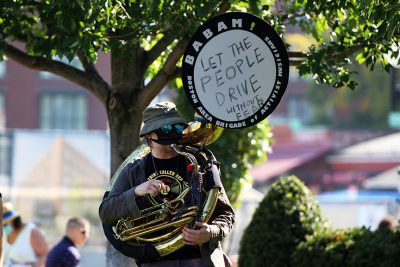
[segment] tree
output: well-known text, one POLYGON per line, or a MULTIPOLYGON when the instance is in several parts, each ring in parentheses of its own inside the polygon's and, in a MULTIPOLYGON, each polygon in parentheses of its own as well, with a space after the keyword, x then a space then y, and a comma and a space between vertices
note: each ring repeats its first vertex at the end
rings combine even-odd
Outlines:
POLYGON ((363 63, 372 68, 378 59, 382 59, 383 67, 387 68, 387 62, 382 55, 392 49, 394 58, 398 53, 399 31, 399 14, 400 4, 397 0, 345 1, 307 1, 303 0, 287 1, 258 0, 250 1, 228 0, 193 1, 87 0, 70 1, 66 0, 39 0, 35 1, 17 0, 3 0, 0 9, 0 58, 7 57, 33 69, 50 72, 75 82, 95 95, 107 110, 111 140, 111 174, 115 171, 120 164, 139 143, 137 138, 141 123, 141 112, 169 81, 180 76, 180 60, 190 37, 200 24, 212 16, 230 10, 240 10, 260 15, 279 32, 283 33, 285 25, 298 25, 305 33, 312 34, 317 40, 320 46, 311 46, 307 52, 295 51, 290 53, 291 63, 298 66, 302 75, 313 75, 317 81, 332 84, 336 87, 347 86, 352 88, 356 85, 351 79, 352 72, 347 69, 350 56, 355 54, 359 63, 363 63), (112 84, 108 84, 98 73, 94 64, 100 51, 111 53, 112 84), (83 66, 82 70, 63 63, 53 57, 79 58, 83 66), (15 42, 22 42, 24 49, 18 49, 15 42), (330 39, 325 40, 322 36, 324 32, 330 39))
POLYGON ((346 1, 339 0, 329 1, 312 1, 301 0, 297 1, 284 1, 286 5, 282 6, 282 15, 278 15, 278 21, 300 26, 304 32, 312 35, 319 45, 311 45, 306 53, 307 59, 299 64, 300 75, 311 75, 319 83, 329 84, 337 88, 345 86, 354 89, 357 84, 352 78, 353 71, 348 67, 352 64, 353 55, 359 64, 363 64, 373 71, 375 64, 379 62, 382 68, 388 71, 390 66, 384 55, 392 52, 392 58, 397 58, 400 51, 400 3, 395 0, 381 1, 377 0, 363 1, 352 0, 346 1))
POLYGON ((360 75, 355 78, 358 84, 358 90, 348 90, 345 88, 334 89, 328 90, 327 86, 322 85, 312 84, 308 94, 310 103, 313 107, 314 113, 314 117, 312 123, 325 125, 336 128, 359 129, 371 128, 382 129, 388 127, 388 116, 390 107, 389 90, 382 90, 382 88, 389 88, 389 77, 386 72, 375 68, 371 73, 363 66, 353 66, 360 75))
POLYGON ((271 189, 260 203, 253 216, 253 219, 245 230, 240 244, 239 261, 239 266, 267 266, 271 267, 280 266, 293 266, 291 263, 293 255, 298 244, 306 239, 306 236, 327 228, 328 224, 326 219, 323 215, 320 207, 307 187, 295 176, 290 176, 281 178, 272 184, 271 189))

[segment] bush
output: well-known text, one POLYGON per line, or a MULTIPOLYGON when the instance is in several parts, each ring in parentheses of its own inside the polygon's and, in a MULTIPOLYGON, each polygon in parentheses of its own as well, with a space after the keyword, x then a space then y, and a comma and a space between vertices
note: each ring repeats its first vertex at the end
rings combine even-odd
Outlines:
POLYGON ((290 176, 285 178, 280 179, 272 185, 270 190, 264 198, 255 212, 251 222, 244 232, 239 252, 239 266, 253 267, 266 266, 291 266, 292 255, 299 243, 305 240, 307 235, 311 235, 327 228, 327 221, 322 215, 319 205, 313 197, 307 187, 295 176, 290 176))
POLYGON ((379 231, 373 232, 369 231, 364 234, 355 244, 353 252, 349 258, 349 262, 347 266, 356 267, 367 267, 378 266, 383 267, 400 266, 400 232, 396 232, 394 233, 388 230, 379 231))
POLYGON ((327 267, 383 267, 400 266, 400 232, 380 231, 374 231, 364 228, 352 228, 354 229, 336 230, 332 230, 320 232, 312 236, 308 236, 306 241, 300 243, 296 251, 293 256, 293 266, 300 267, 318 267, 322 266, 327 267))
POLYGON ((364 228, 353 228, 355 229, 337 230, 328 230, 317 232, 312 235, 307 236, 306 240, 299 244, 293 256, 293 266, 300 267, 318 267, 322 266, 327 267, 344 267, 349 260, 349 257, 353 252, 355 244, 368 230, 364 228))

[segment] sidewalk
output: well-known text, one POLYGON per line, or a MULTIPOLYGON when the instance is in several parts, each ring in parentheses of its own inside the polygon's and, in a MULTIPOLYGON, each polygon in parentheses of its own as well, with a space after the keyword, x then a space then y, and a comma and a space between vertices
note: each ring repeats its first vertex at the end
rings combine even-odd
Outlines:
POLYGON ((105 254, 106 256, 106 251, 105 247, 96 247, 90 246, 92 247, 83 247, 81 250, 81 261, 80 266, 83 267, 105 267, 106 265, 105 254))

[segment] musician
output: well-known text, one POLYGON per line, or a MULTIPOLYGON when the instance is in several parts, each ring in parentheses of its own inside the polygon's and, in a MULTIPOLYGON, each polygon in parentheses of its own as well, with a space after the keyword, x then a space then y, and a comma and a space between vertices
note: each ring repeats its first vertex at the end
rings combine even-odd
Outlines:
MULTIPOLYGON (((179 184, 187 182, 188 170, 188 161, 185 157, 176 153, 169 144, 176 144, 182 135, 182 131, 188 126, 179 115, 175 105, 170 102, 163 102, 146 108, 143 112, 143 120, 144 124, 140 132, 140 137, 144 137, 152 151, 143 157, 128 164, 121 172, 109 194, 103 200, 99 209, 99 216, 104 224, 111 224, 126 216, 140 217, 140 210, 153 204, 162 203, 165 199, 170 200, 177 196, 181 191, 179 184)), ((208 223, 195 222, 197 229, 184 228, 182 232, 185 246, 178 250, 161 258, 156 257, 144 260, 139 258, 135 259, 140 266, 148 267, 191 266, 231 266, 229 259, 222 250, 220 242, 231 230, 234 222, 234 212, 225 193, 222 184, 216 206, 208 223)))

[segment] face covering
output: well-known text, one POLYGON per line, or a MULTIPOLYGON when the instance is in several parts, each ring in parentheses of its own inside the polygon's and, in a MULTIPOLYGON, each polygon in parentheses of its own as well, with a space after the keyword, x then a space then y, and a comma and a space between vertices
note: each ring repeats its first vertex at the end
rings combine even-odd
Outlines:
POLYGON ((172 125, 165 125, 161 128, 153 132, 157 133, 156 134, 158 138, 157 140, 153 139, 149 139, 159 144, 164 145, 177 144, 182 135, 183 130, 187 127, 185 124, 174 124, 172 125))
POLYGON ((177 144, 182 135, 183 134, 173 133, 169 133, 165 134, 165 133, 160 134, 156 133, 158 138, 157 140, 155 139, 150 139, 150 140, 162 145, 164 145, 177 144))
POLYGON ((9 235, 12 231, 13 229, 11 225, 8 224, 4 226, 3 229, 3 230, 6 235, 9 235))

